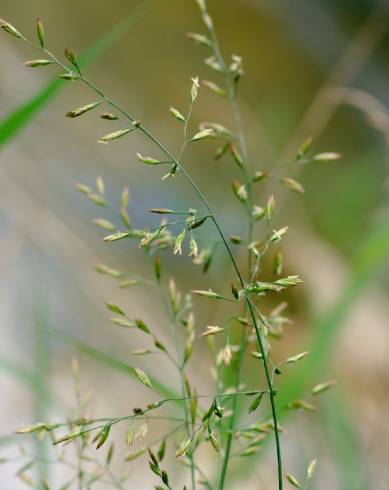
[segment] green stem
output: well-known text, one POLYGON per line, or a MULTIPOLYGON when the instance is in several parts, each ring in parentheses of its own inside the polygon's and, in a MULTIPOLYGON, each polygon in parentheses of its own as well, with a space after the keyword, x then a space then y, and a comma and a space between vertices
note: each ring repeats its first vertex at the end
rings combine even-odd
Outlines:
MULTIPOLYGON (((253 219, 251 214, 252 204, 252 182, 248 170, 248 155, 239 106, 237 102, 235 90, 225 62, 220 49, 218 39, 212 22, 207 24, 209 32, 211 36, 212 45, 215 56, 221 67, 227 88, 228 97, 232 106, 233 113, 244 165, 242 169, 245 176, 248 199, 247 207, 249 215, 248 236, 248 243, 251 243, 253 232, 253 219)), ((278 422, 274 396, 273 384, 268 364, 267 356, 262 338, 251 303, 246 296, 246 308, 248 307, 254 326, 263 361, 266 379, 269 391, 274 427, 277 459, 278 481, 279 490, 282 490, 283 485, 282 476, 282 463, 281 450, 279 438, 278 422)), ((218 489, 223 490, 230 456, 235 425, 236 421, 238 399, 236 396, 233 400, 232 413, 229 426, 230 431, 227 437, 226 447, 219 480, 218 489)), ((247 344, 247 332, 244 330, 241 337, 241 347, 238 359, 235 388, 239 387, 241 378, 242 366, 247 344)), ((248 277, 250 277, 251 271, 251 251, 248 251, 248 277)))
MULTIPOLYGON (((170 321, 172 332, 172 336, 174 341, 176 352, 177 359, 175 364, 179 373, 180 383, 181 387, 181 391, 184 403, 184 407, 185 427, 188 439, 191 436, 190 429, 188 402, 189 394, 186 390, 185 386, 184 371, 183 363, 180 359, 179 345, 177 335, 177 316, 173 310, 169 305, 164 293, 161 283, 158 280, 158 285, 160 289, 164 305, 168 314, 170 317, 170 321)), ((192 490, 196 489, 195 461, 193 452, 190 452, 189 457, 190 461, 191 473, 191 480, 192 490)))

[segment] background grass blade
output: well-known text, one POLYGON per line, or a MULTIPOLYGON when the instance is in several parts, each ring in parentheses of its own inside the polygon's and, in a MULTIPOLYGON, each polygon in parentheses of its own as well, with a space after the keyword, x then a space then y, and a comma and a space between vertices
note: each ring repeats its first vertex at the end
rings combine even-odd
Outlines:
MULTIPOLYGON (((49 313, 49 309, 44 299, 48 295, 44 295, 46 289, 42 287, 37 293, 34 308, 34 317, 33 330, 34 346, 33 369, 35 373, 36 381, 34 385, 34 422, 39 422, 47 419, 49 407, 50 405, 48 401, 50 397, 49 376, 52 353, 51 344, 51 338, 45 334, 44 329, 48 322, 49 313)), ((47 462, 49 454, 49 444, 47 439, 34 438, 35 451, 38 457, 36 470, 38 476, 49 480, 49 476, 50 466, 47 462)), ((42 267, 38 267, 40 277, 45 280, 45 274, 44 263, 42 267)))
POLYGON ((15 379, 29 388, 34 387, 36 383, 36 378, 33 372, 31 374, 31 370, 23 366, 17 362, 0 355, 0 371, 15 379))
MULTIPOLYGON (((103 352, 89 345, 73 336, 51 327, 47 332, 60 340, 76 349, 77 351, 86 355, 90 358, 110 368, 123 373, 135 379, 137 379, 134 373, 134 367, 109 354, 103 352)), ((153 386, 154 391, 156 391, 162 396, 167 398, 179 396, 178 394, 152 376, 148 375, 153 386)))
MULTIPOLYGON (((59 79, 55 79, 50 82, 40 91, 34 96, 17 108, 2 121, 0 123, 0 148, 10 141, 13 137, 25 127, 36 114, 46 106, 49 102, 67 82, 59 79)), ((150 10, 156 0, 145 0, 134 9, 128 16, 124 18, 86 50, 80 57, 80 64, 84 67, 98 59, 104 53, 133 26, 143 18, 150 10)))
POLYGON ((320 411, 322 425, 324 438, 326 438, 335 464, 338 477, 338 486, 339 490, 361 490, 369 488, 367 471, 366 458, 363 453, 357 431, 350 411, 345 398, 340 390, 336 390, 336 395, 329 393, 325 398, 320 411))

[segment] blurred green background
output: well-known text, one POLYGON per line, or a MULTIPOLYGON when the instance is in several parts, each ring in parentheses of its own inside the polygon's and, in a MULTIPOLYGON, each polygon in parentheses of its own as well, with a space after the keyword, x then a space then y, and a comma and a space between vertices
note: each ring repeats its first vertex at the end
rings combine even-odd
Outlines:
MULTIPOLYGON (((272 191, 280 204, 276 223, 290 230, 284 245, 287 273, 300 275, 305 283, 288 297, 293 323, 273 351, 277 360, 306 349, 313 353, 304 365, 285 377, 280 402, 299 397, 313 380, 338 379, 337 387, 320 401, 317 415, 296 413, 285 419, 284 451, 286 468, 300 475, 311 456, 320 460, 313 489, 388 489, 389 432, 385 416, 389 408, 388 256, 389 252, 388 146, 389 142, 389 2, 364 0, 208 0, 225 55, 238 54, 244 58, 245 75, 241 83, 240 100, 253 170, 271 170, 277 164, 288 163, 303 140, 314 135, 314 152, 335 151, 343 154, 340 162, 305 167, 297 177, 307 190, 302 197, 275 186, 257 186, 254 200, 262 205, 272 191)), ((113 299, 160 329, 161 337, 170 342, 160 303, 145 289, 118 290, 113 281, 96 274, 93 268, 97 262, 150 277, 150 264, 133 244, 106 245, 90 220, 106 216, 74 190, 75 181, 93 186, 97 174, 104 178, 108 197, 117 203, 123 186, 130 187, 130 209, 133 222, 140 227, 157 222, 146 211, 151 207, 200 206, 181 177, 161 184, 159 172, 137 164, 135 154, 154 152, 138 134, 105 147, 95 141, 113 127, 90 114, 71 122, 63 117, 64 112, 95 99, 80 85, 52 82, 51 69, 27 70, 22 62, 36 57, 26 45, 2 33, 0 40, 0 141, 1 305, 0 388, 2 395, 0 423, 1 440, 0 457, 14 455, 20 440, 10 436, 15 427, 36 420, 65 417, 75 407, 69 364, 72 356, 80 359, 83 390, 94 389, 93 414, 119 416, 146 398, 143 390, 128 376, 127 363, 134 364, 129 351, 142 346, 142 339, 112 328, 103 301, 113 299)), ((187 31, 204 32, 193 0, 110 1, 1 0, 0 15, 29 37, 33 37, 37 15, 44 20, 50 50, 60 54, 66 45, 85 55, 88 77, 143 122, 174 151, 180 146, 181 132, 167 111, 171 104, 184 111, 192 76, 216 79, 202 62, 207 53, 184 38, 187 31)), ((206 142, 186 152, 185 164, 214 207, 228 233, 240 234, 242 213, 229 187, 238 170, 227 161, 213 162, 214 142, 206 142)), ((162 263, 182 289, 217 287, 234 273, 220 249, 206 279, 185 257, 177 259, 166 253, 162 263)), ((274 488, 273 453, 269 443, 256 463, 230 482, 230 488, 274 488)), ((193 117, 193 131, 202 120, 233 124, 227 103, 203 89, 193 117)), ((19 462, 0 466, 0 488, 25 488, 14 476, 19 462)), ((134 472, 130 488, 150 488, 152 480, 144 462, 134 472)), ((192 383, 205 389, 209 384, 208 358, 193 374, 192 383)), ((215 305, 199 314, 199 330, 219 317, 215 305)), ((174 378, 157 364, 153 373, 172 387, 174 378)), ((58 489, 65 475, 42 465, 58 489)), ((208 227, 203 238, 217 238, 208 227)), ((46 454, 45 443, 34 449, 46 454)), ((236 463, 231 474, 240 472, 236 463)))

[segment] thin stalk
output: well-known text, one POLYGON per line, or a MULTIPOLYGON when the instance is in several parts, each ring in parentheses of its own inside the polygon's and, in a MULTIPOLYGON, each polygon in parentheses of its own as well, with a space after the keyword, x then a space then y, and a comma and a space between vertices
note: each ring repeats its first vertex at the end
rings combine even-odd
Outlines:
MULTIPOLYGON (((220 49, 218 38, 212 22, 206 24, 211 37, 212 46, 215 56, 221 67, 227 89, 228 98, 231 104, 238 138, 243 160, 243 172, 245 177, 248 200, 247 206, 248 212, 248 243, 251 243, 253 234, 253 218, 251 213, 252 205, 252 183, 248 168, 248 154, 239 105, 237 104, 236 92, 220 49)), ((245 311, 248 307, 254 326, 263 361, 266 380, 270 391, 269 396, 271 405, 275 436, 277 460, 278 484, 280 490, 282 490, 283 485, 282 476, 282 460, 278 426, 277 414, 275 405, 273 385, 267 360, 267 356, 251 303, 246 296, 246 304, 245 311)), ((236 419, 238 399, 236 396, 233 400, 232 411, 224 456, 219 480, 218 489, 222 490, 224 487, 230 455, 236 419)), ((247 333, 245 329, 242 332, 240 350, 238 360, 236 377, 235 382, 235 387, 237 390, 240 384, 244 354, 246 350, 247 342, 247 333)), ((249 249, 248 256, 248 276, 250 280, 251 268, 251 252, 249 249)))
MULTIPOLYGON (((251 243, 253 232, 253 219, 251 214, 252 204, 252 188, 251 181, 248 170, 248 155, 244 132, 241 121, 240 109, 237 103, 235 91, 230 77, 227 71, 226 65, 220 49, 217 36, 212 24, 210 31, 214 53, 221 67, 227 89, 228 97, 231 104, 235 122, 235 125, 242 154, 243 162, 243 170, 248 198, 247 207, 249 221, 247 239, 248 243, 251 243)), ((236 425, 236 419, 238 402, 238 398, 234 397, 232 404, 232 415, 229 420, 227 440, 220 473, 218 485, 219 490, 223 490, 228 466, 230 458, 233 436, 236 425)), ((241 381, 242 367, 247 345, 247 332, 244 328, 241 335, 239 356, 237 362, 235 382, 235 389, 238 389, 241 381)), ((251 267, 251 252, 249 249, 248 254, 248 275, 250 275, 251 267)), ((245 310, 248 308, 246 303, 245 310)))
MULTIPOLYGON (((174 313, 173 308, 169 307, 169 305, 164 293, 163 288, 158 280, 158 285, 161 292, 162 297, 164 305, 170 318, 170 323, 172 331, 172 334, 175 346, 177 359, 175 363, 179 374, 181 389, 182 397, 186 399, 184 399, 184 409, 185 427, 188 439, 191 436, 190 432, 189 411, 187 402, 189 397, 185 387, 184 370, 183 363, 180 358, 179 345, 177 335, 177 314, 174 313)), ((191 480, 192 490, 196 490, 196 478, 195 471, 196 469, 193 452, 190 452, 189 457, 191 469, 191 480)))
POLYGON ((192 113, 194 103, 191 99, 189 106, 189 108, 187 114, 185 118, 183 132, 183 143, 176 159, 180 161, 183 155, 188 142, 187 134, 188 126, 192 113))
POLYGON ((213 490, 213 488, 210 482, 207 478, 205 474, 202 470, 197 464, 196 467, 196 468, 198 472, 199 472, 203 482, 203 485, 209 490, 213 490))
MULTIPOLYGON (((77 447, 78 469, 78 489, 83 490, 84 486, 84 473, 82 463, 83 452, 85 448, 85 440, 81 437, 79 441, 76 442, 77 447)), ((73 362, 75 362, 75 367, 73 371, 74 383, 74 387, 77 403, 77 414, 78 418, 82 418, 83 416, 82 398, 81 395, 80 383, 77 360, 73 362)))
MULTIPOLYGON (((167 398, 156 402, 156 406, 152 406, 144 410, 139 414, 126 415, 124 416, 113 418, 101 418, 83 421, 82 427, 86 427, 95 424, 100 424, 93 427, 87 427, 89 429, 81 430, 78 435, 81 435, 88 432, 103 428, 108 424, 112 426, 124 421, 137 419, 135 420, 165 420, 181 422, 185 422, 185 420, 180 418, 160 416, 150 416, 145 414, 160 407, 170 402, 188 401, 191 397, 187 396, 167 398)), ((192 395, 192 398, 201 399, 214 399, 233 398, 241 396, 249 396, 258 395, 262 393, 268 393, 268 390, 264 389, 265 390, 255 390, 217 394, 201 395, 192 395)), ((55 424, 55 429, 62 427, 76 426, 80 419, 75 419, 77 420, 55 424)))
MULTIPOLYGON (((189 414, 188 405, 189 395, 186 390, 185 385, 184 373, 182 364, 179 371, 180 375, 181 388, 183 396, 188 398, 184 402, 185 424, 187 435, 189 437, 191 436, 190 427, 189 414)), ((191 450, 188 455, 189 457, 191 468, 191 479, 192 489, 195 490, 196 488, 196 474, 195 476, 196 467, 193 450, 191 450)), ((193 424, 192 429, 193 431, 193 424)))
POLYGON ((108 464, 104 465, 96 455, 94 451, 93 453, 89 450, 90 455, 93 460, 102 471, 107 474, 110 480, 111 480, 112 486, 118 490, 124 490, 123 486, 120 482, 115 476, 108 464))

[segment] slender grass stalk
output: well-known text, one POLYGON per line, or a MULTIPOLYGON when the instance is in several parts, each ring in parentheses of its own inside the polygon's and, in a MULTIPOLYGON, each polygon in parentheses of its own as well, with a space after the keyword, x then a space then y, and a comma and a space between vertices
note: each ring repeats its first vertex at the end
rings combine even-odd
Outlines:
MULTIPOLYGON (((221 67, 222 74, 226 85, 228 98, 231 105, 243 161, 242 170, 244 175, 248 198, 247 202, 248 220, 248 226, 247 239, 248 243, 252 243, 254 224, 253 217, 251 211, 253 203, 252 192, 252 180, 249 169, 249 158, 239 105, 237 101, 237 94, 220 48, 219 42, 213 21, 205 22, 211 39, 213 51, 217 61, 221 67)), ((270 392, 269 394, 270 398, 274 428, 276 447, 277 462, 278 484, 279 490, 282 490, 283 485, 282 474, 282 459, 277 416, 277 412, 275 404, 273 386, 268 365, 267 358, 262 339, 255 317, 251 303, 247 300, 245 310, 248 308, 253 321, 257 339, 263 359, 266 379, 270 392)), ((229 425, 230 432, 227 437, 226 446, 219 478, 218 489, 222 490, 224 487, 229 462, 234 430, 237 416, 237 409, 238 397, 233 398, 232 413, 229 425)), ((235 389, 237 390, 240 384, 241 380, 242 367, 247 345, 247 331, 243 329, 240 342, 240 350, 238 358, 236 375, 235 380, 235 389)), ((248 252, 248 280, 250 281, 252 262, 252 255, 250 249, 248 252)), ((209 15, 205 4, 203 10, 203 14, 209 15)))
MULTIPOLYGON (((43 294, 40 291, 37 295, 37 303, 36 312, 34 316, 34 354, 35 366, 34 373, 38 381, 35 387, 35 413, 34 415, 36 420, 42 420, 46 417, 48 402, 48 374, 50 370, 51 352, 51 345, 50 340, 44 332, 42 325, 46 323, 48 314, 44 301, 42 301, 43 294)), ((47 457, 47 452, 48 446, 46 441, 35 440, 36 452, 42 459, 47 457)), ((49 476, 49 467, 42 462, 38 465, 38 469, 41 476, 47 479, 49 476)), ((45 277, 42 272, 40 276, 45 277)))
MULTIPOLYGON (((185 428, 188 439, 191 433, 190 428, 189 413, 187 401, 191 398, 185 387, 184 363, 179 357, 180 353, 177 335, 177 316, 169 305, 159 281, 157 280, 165 308, 170 319, 170 323, 176 351, 177 359, 175 360, 175 364, 178 371, 180 381, 184 410, 184 416, 185 428)), ((189 456, 191 471, 191 480, 192 490, 196 490, 196 474, 195 476, 196 468, 193 452, 190 452, 189 456)), ((186 129, 185 131, 185 140, 186 138, 186 129)))

